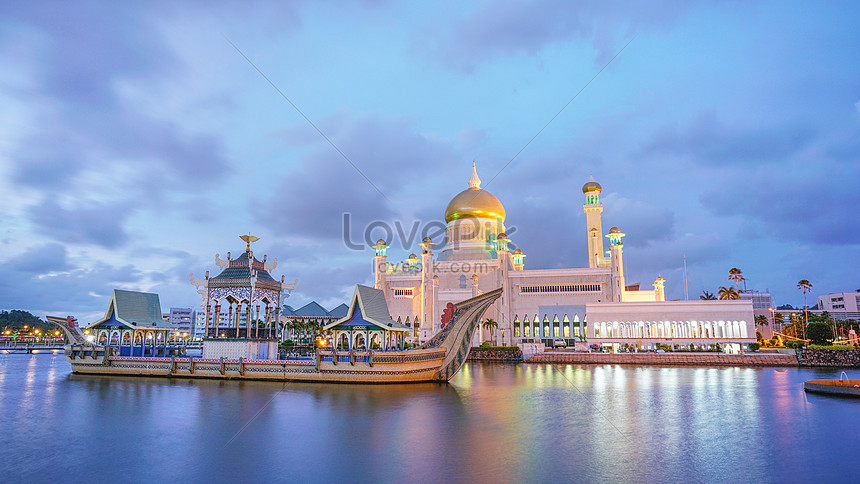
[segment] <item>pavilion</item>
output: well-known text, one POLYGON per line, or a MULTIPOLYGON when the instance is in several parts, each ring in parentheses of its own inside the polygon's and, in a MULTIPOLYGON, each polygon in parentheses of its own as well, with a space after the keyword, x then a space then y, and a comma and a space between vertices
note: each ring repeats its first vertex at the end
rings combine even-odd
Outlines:
POLYGON ((389 313, 383 291, 362 285, 357 285, 346 316, 325 326, 323 330, 331 332, 333 346, 351 351, 371 349, 376 347, 382 350, 393 349, 402 349, 406 338, 411 332, 410 328, 393 320, 389 313))
POLYGON ((99 320, 84 328, 84 333, 92 336, 95 343, 102 346, 118 347, 120 356, 166 356, 177 350, 168 346, 168 333, 176 329, 163 318, 158 294, 114 289, 104 316, 99 320))

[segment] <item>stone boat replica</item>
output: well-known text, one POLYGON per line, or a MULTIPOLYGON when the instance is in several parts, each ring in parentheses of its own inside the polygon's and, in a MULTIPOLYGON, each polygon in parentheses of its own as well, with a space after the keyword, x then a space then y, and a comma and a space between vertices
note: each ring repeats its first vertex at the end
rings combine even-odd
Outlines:
POLYGON ((71 343, 65 346, 65 354, 75 374, 255 380, 359 383, 446 382, 458 372, 467 358, 473 336, 485 311, 503 293, 501 288, 450 305, 443 316, 443 328, 421 347, 403 350, 403 344, 410 329, 391 319, 382 290, 357 285, 347 316, 326 326, 325 330, 333 335, 332 344, 318 348, 313 359, 301 360, 269 359, 276 354, 277 339, 227 338, 205 338, 202 358, 184 355, 181 348, 171 348, 167 341, 167 330, 153 320, 160 311, 156 295, 115 291, 104 319, 87 327, 96 329, 109 322, 113 324, 105 336, 87 337, 71 318, 48 316, 48 320, 61 328, 71 343), (127 334, 131 335, 128 347, 123 345, 127 334), (370 349, 377 344, 382 350, 370 349))

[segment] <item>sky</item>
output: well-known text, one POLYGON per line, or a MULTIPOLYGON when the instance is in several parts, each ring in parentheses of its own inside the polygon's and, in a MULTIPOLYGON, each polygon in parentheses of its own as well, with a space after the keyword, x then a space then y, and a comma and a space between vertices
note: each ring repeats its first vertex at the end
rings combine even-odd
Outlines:
POLYGON ((392 229, 388 261, 402 260, 417 250, 411 232, 437 229, 448 201, 466 187, 474 159, 485 188, 505 204, 509 237, 526 254, 526 269, 586 266, 586 240, 581 187, 591 174, 602 184, 603 225, 623 230, 627 282, 648 286, 659 274, 667 280, 667 299, 684 299, 684 260, 690 299, 726 284, 730 267, 741 268, 748 289, 772 292, 777 304, 803 305, 797 281, 809 279, 814 295, 860 289, 860 56, 860 9, 850 2, 559 1, 367 2, 2 2, 0 12, 0 309, 25 309, 39 315, 73 315, 86 322, 104 312, 112 288, 157 292, 163 307, 194 307, 202 303, 188 275, 216 274, 215 256, 245 250, 239 234, 255 234, 254 255, 279 259, 273 276, 300 281, 285 303, 298 307, 314 299, 329 308, 348 300, 355 283, 372 284, 372 242, 392 229))

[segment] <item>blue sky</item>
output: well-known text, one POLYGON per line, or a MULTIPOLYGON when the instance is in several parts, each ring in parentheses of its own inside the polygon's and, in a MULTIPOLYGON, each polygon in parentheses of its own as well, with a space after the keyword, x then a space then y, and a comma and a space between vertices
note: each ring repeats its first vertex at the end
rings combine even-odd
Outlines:
MULTIPOLYGON (((667 279, 667 297, 683 298, 682 262, 686 253, 690 297, 726 284, 728 268, 741 267, 751 289, 771 290, 779 304, 803 304, 796 281, 809 278, 816 293, 858 290, 860 170, 859 10, 849 2, 534 2, 436 2, 424 5, 380 2, 224 2, 201 5, 170 2, 8 2, 0 6, 0 256, 0 308, 89 318, 103 311, 113 287, 159 292, 163 307, 197 305, 200 301, 187 276, 216 270, 213 254, 242 251, 241 233, 258 235, 255 252, 280 259, 274 274, 300 283, 287 302, 297 306, 314 299, 329 307, 347 299, 354 284, 372 282, 372 249, 350 250, 343 244, 343 212, 351 213, 353 240, 374 220, 426 225, 439 220, 449 199, 464 188, 474 159, 487 188, 503 202, 514 241, 527 255, 527 268, 580 267, 586 262, 581 187, 591 172, 603 186, 604 224, 624 230, 628 282, 650 283, 658 274, 667 279), (229 44, 233 43, 368 177, 370 184, 229 44), (505 169, 512 157, 632 38, 633 42, 505 169)), ((416 249, 395 242, 388 256, 399 261, 416 249)))

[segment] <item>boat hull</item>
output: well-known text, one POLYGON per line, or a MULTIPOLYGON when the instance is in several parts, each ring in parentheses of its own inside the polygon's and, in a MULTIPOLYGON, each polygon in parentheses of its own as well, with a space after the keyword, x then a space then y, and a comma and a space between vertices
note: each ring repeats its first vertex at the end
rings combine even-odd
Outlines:
POLYGON ((394 383, 439 381, 439 369, 446 353, 438 351, 410 351, 370 355, 346 354, 338 362, 321 360, 251 360, 209 359, 190 357, 133 357, 109 356, 101 360, 87 356, 82 358, 68 357, 73 371, 77 374, 134 376, 181 378, 205 378, 239 380, 297 381, 356 383, 394 383))

